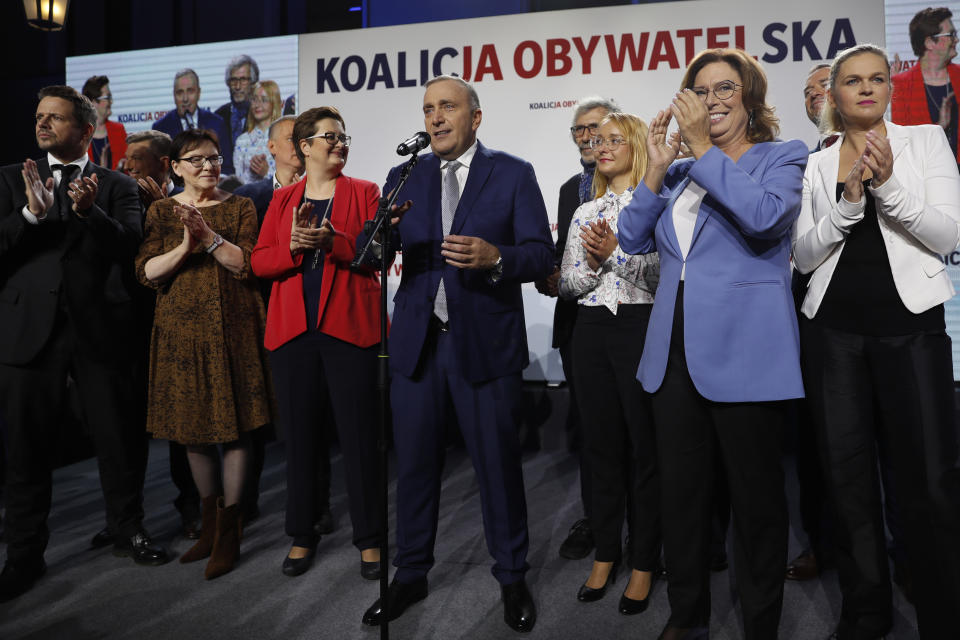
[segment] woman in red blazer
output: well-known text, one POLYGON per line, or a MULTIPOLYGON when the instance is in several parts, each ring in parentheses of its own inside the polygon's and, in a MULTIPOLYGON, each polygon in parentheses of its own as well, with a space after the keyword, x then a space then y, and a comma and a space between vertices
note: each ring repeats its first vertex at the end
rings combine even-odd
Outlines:
POLYGON ((365 221, 375 216, 380 191, 375 184, 342 175, 350 144, 340 112, 330 106, 307 110, 296 119, 293 132, 294 146, 306 169, 303 180, 276 191, 267 212, 250 262, 256 275, 273 281, 264 344, 270 351, 280 419, 285 434, 287 457, 287 494, 286 531, 293 539, 293 545, 283 564, 283 573, 292 576, 303 574, 311 565, 320 536, 314 530, 320 500, 316 488, 318 451, 323 439, 323 419, 333 413, 343 454, 355 546, 361 551, 361 576, 378 580, 382 503, 379 489, 375 392, 379 335, 379 282, 372 271, 351 270, 356 238, 365 221))
POLYGON ((98 115, 97 124, 94 135, 88 148, 88 156, 94 163, 109 169, 116 170, 119 162, 125 157, 127 133, 121 123, 108 120, 112 112, 112 97, 107 76, 101 75, 88 78, 83 87, 82 93, 91 100, 95 107, 98 115))

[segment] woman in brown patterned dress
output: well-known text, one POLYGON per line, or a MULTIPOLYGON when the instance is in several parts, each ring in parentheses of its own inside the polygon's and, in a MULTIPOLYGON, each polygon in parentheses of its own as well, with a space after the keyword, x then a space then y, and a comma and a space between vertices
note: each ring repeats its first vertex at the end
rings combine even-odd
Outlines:
POLYGON ((180 558, 183 563, 210 557, 205 573, 208 580, 231 570, 239 554, 240 518, 239 506, 250 449, 250 431, 272 422, 270 378, 263 347, 264 311, 250 268, 250 253, 257 239, 257 218, 252 201, 217 189, 222 160, 216 135, 207 130, 188 130, 175 137, 171 151, 173 173, 185 183, 183 193, 154 203, 147 212, 145 238, 135 264, 140 282, 158 290, 151 346, 147 430, 155 436, 186 444, 192 474, 202 500, 202 527, 200 540, 180 558), (223 445, 222 476, 216 444, 223 445))

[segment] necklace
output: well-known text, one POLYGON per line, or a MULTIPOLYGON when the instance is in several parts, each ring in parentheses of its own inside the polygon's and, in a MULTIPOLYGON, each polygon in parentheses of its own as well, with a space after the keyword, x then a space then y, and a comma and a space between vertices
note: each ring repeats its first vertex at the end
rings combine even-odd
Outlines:
MULTIPOLYGON (((328 217, 331 210, 332 204, 335 194, 335 186, 328 201, 324 213, 317 226, 318 229, 328 217)), ((321 253, 321 249, 315 249, 311 268, 314 270, 318 268, 319 260, 321 253)))

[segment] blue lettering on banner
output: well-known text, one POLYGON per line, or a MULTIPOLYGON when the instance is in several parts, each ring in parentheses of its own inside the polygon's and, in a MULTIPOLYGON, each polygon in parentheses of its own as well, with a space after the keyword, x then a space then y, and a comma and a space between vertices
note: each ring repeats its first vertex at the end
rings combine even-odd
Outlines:
POLYGON ((435 52, 431 58, 429 50, 424 49, 419 52, 419 67, 408 68, 408 57, 405 51, 397 52, 396 67, 392 67, 387 53, 380 52, 374 54, 368 70, 367 60, 359 55, 351 55, 341 60, 339 56, 317 59, 317 71, 316 90, 317 94, 341 92, 341 87, 346 91, 354 92, 364 89, 368 90, 412 87, 425 84, 432 77, 446 73, 456 76, 461 75, 455 70, 444 71, 445 60, 458 57, 461 52, 451 47, 443 47, 435 52), (419 76, 414 74, 419 70, 419 76))
POLYGON ((773 49, 763 54, 760 59, 766 63, 778 63, 784 61, 792 51, 792 61, 833 59, 839 51, 855 45, 856 38, 849 18, 839 18, 834 21, 829 41, 826 47, 826 56, 824 57, 815 40, 821 21, 816 19, 808 23, 798 22, 791 23, 789 41, 784 35, 788 28, 786 24, 777 22, 766 25, 762 32, 762 41, 773 49))
POLYGON ((345 89, 352 92, 358 90, 364 86, 366 79, 367 70, 366 63, 362 57, 358 55, 351 55, 346 58, 341 66, 340 77, 341 82, 345 89), (356 66, 357 72, 357 79, 354 83, 350 81, 350 65, 356 66))
POLYGON ((960 252, 955 251, 947 255, 941 256, 941 260, 948 266, 960 266, 960 252))
POLYGON ((141 112, 137 113, 122 113, 117 116, 117 120, 121 123, 125 123, 148 122, 154 120, 154 114, 150 112, 141 112))

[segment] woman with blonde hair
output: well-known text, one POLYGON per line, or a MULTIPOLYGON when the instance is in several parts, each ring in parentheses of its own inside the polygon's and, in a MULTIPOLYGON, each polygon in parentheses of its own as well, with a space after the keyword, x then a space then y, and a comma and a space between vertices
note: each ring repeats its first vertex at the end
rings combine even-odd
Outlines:
POLYGON ((595 560, 590 575, 578 593, 578 600, 589 603, 600 599, 615 579, 622 552, 621 531, 626 511, 628 526, 627 564, 631 570, 630 580, 619 602, 619 612, 628 616, 646 610, 654 571, 659 563, 659 497, 653 429, 647 397, 635 377, 659 276, 657 253, 630 257, 619 248, 617 238, 618 217, 647 168, 647 125, 635 115, 611 112, 601 121, 596 137, 591 140, 596 164, 593 188, 594 199, 580 206, 572 220, 562 262, 559 292, 564 298, 576 298, 580 306, 572 343, 574 355, 573 382, 580 405, 584 435, 584 453, 588 458, 591 477, 592 505, 590 523, 596 545, 595 560))
POLYGON ((234 149, 234 165, 237 178, 243 183, 253 182, 274 174, 276 169, 274 160, 268 149, 269 126, 282 115, 282 100, 278 86, 275 81, 265 80, 255 84, 251 90, 250 106, 244 133, 237 137, 234 149))
POLYGON ((816 426, 826 484, 836 511, 836 551, 843 603, 836 638, 880 639, 893 625, 892 591, 886 549, 877 466, 877 449, 888 451, 895 496, 904 530, 907 567, 911 575, 920 638, 956 637, 956 608, 960 600, 960 458, 955 418, 951 341, 945 330, 944 304, 955 292, 941 257, 960 246, 960 176, 943 128, 937 125, 899 126, 883 119, 892 94, 889 62, 884 49, 864 43, 839 53, 832 66, 822 120, 842 136, 833 146, 811 155, 803 182, 803 206, 794 231, 793 260, 799 271, 812 274, 802 308, 803 365, 807 395, 816 426))

